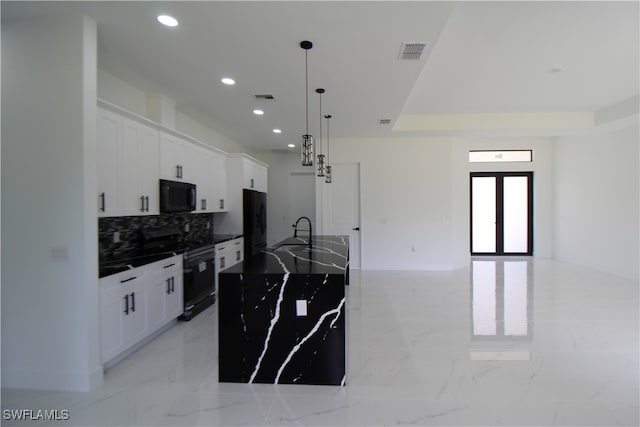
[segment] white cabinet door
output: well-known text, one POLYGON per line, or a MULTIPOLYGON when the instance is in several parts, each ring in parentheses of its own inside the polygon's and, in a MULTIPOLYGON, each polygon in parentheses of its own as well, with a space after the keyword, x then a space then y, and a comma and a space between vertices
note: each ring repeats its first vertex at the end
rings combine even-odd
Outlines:
POLYGON ((226 269, 231 265, 230 260, 230 247, 229 242, 220 243, 215 245, 216 274, 226 269))
POLYGON ((183 283, 182 264, 180 259, 180 269, 172 274, 170 278, 171 282, 169 287, 169 291, 166 295, 165 304, 165 318, 166 322, 170 321, 177 318, 184 312, 183 293, 183 283))
POLYGON ((151 333, 178 317, 183 312, 182 281, 182 256, 176 256, 153 264, 154 275, 149 284, 149 303, 148 312, 149 326, 151 333))
POLYGON ((140 194, 146 198, 146 214, 154 215, 159 213, 159 135, 158 131, 148 126, 143 125, 139 141, 139 151, 140 155, 139 168, 140 173, 139 178, 140 194))
POLYGON ((244 260, 244 238, 238 238, 230 241, 229 260, 232 264, 228 266, 234 265, 244 260))
POLYGON ((158 212, 158 180, 159 176, 158 169, 158 134, 156 130, 138 122, 125 118, 124 123, 123 141, 120 162, 122 166, 122 175, 120 191, 122 202, 121 214, 126 216, 154 214, 158 212))
POLYGON ((243 162, 243 172, 244 180, 243 184, 244 188, 263 192, 267 192, 267 168, 244 157, 243 162))
POLYGON ((194 154, 197 165, 197 174, 195 183, 197 187, 197 204, 196 209, 198 213, 214 212, 216 204, 214 199, 215 195, 214 187, 216 175, 215 172, 215 156, 213 152, 204 148, 193 146, 194 154))
POLYGON ((187 141, 166 132, 160 132, 160 174, 163 179, 193 183, 197 174, 196 157, 193 153, 193 145, 187 141))
POLYGON ((216 244, 215 247, 215 272, 216 290, 218 286, 218 273, 223 271, 244 260, 244 238, 239 238, 216 244))
POLYGON ((149 325, 147 313, 148 311, 148 297, 149 293, 148 284, 141 280, 133 283, 128 294, 129 298, 129 314, 126 318, 125 339, 131 344, 137 343, 148 335, 151 331, 149 325))
POLYGON ((218 153, 214 153, 214 172, 213 195, 213 200, 214 204, 213 208, 213 212, 226 212, 228 209, 227 204, 227 167, 226 156, 218 153))
POLYGON ((256 186, 256 190, 262 192, 267 192, 268 188, 268 172, 266 167, 258 164, 254 164, 253 167, 255 179, 256 186))
POLYGON ((100 280, 100 291, 101 310, 100 314, 101 334, 101 355, 103 363, 113 358, 126 349, 128 344, 125 339, 125 296, 120 287, 119 279, 114 279, 113 276, 100 280))
POLYGON ((149 332, 147 317, 147 293, 143 279, 144 273, 139 268, 100 279, 101 315, 101 353, 103 363, 110 360, 128 348, 134 343, 144 338, 149 332))
POLYGON ((99 108, 97 120, 97 149, 98 169, 97 173, 98 197, 98 212, 99 216, 114 216, 119 214, 120 210, 120 199, 119 195, 120 179, 120 147, 122 138, 123 126, 123 121, 122 117, 112 112, 99 108))

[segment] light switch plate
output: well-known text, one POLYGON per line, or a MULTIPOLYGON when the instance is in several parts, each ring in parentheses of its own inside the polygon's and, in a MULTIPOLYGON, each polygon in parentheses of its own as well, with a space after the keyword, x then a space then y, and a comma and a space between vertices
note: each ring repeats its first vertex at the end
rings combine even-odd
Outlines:
POLYGON ((302 317, 307 316, 307 300, 296 300, 296 314, 298 317, 302 317))
POLYGON ((120 241, 120 233, 117 231, 116 230, 113 234, 113 242, 115 243, 119 243, 120 241))

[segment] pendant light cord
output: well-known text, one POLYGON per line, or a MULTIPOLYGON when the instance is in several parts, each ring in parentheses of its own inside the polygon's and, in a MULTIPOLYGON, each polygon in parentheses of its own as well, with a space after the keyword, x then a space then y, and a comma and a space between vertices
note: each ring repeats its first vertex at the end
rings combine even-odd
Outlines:
POLYGON ((320 154, 322 154, 322 146, 323 142, 322 137, 322 127, 321 123, 322 119, 322 92, 319 92, 320 102, 319 106, 320 110, 320 127, 319 138, 320 154))
POLYGON ((333 116, 329 115, 327 115, 323 116, 327 119, 327 159, 327 164, 329 163, 330 145, 329 126, 329 119, 333 116))
POLYGON ((310 134, 309 133, 308 128, 308 114, 309 109, 308 104, 308 50, 305 50, 305 88, 306 110, 306 135, 310 134))

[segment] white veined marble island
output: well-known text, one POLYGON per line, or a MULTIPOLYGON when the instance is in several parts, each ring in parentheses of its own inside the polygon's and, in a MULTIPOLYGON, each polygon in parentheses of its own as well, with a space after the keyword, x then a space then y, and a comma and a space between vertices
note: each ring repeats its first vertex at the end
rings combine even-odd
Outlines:
POLYGON ((219 274, 219 382, 291 384, 344 385, 346 381, 345 306, 345 287, 349 278, 349 242, 347 236, 311 236, 311 245, 307 239, 291 238, 219 274))

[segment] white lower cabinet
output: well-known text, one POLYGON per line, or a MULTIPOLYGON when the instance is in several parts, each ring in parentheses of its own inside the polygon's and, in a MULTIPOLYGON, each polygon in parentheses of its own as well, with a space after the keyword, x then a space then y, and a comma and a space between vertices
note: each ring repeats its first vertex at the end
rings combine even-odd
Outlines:
POLYGON ((215 262, 216 270, 215 268, 216 290, 218 283, 218 273, 219 273, 244 260, 244 238, 237 238, 225 242, 219 243, 215 245, 215 262))
POLYGON ((182 256, 179 255, 100 279, 101 325, 101 355, 102 363, 108 362, 179 316, 182 312, 183 291, 182 284, 182 256))
POLYGON ((149 290, 149 305, 148 316, 150 329, 153 331, 163 326, 168 322, 176 318, 182 313, 183 309, 182 288, 182 257, 175 257, 163 261, 161 264, 162 270, 155 270, 150 281, 149 290))

